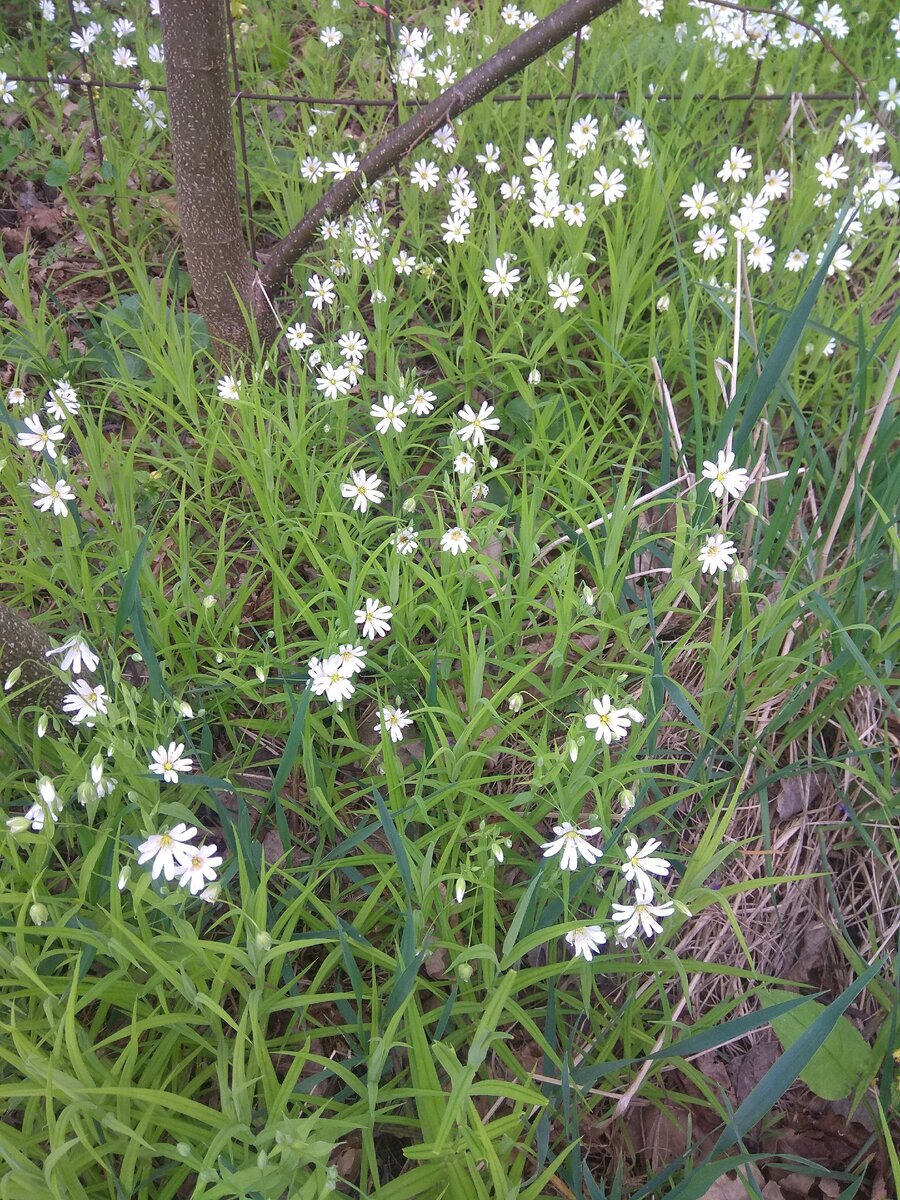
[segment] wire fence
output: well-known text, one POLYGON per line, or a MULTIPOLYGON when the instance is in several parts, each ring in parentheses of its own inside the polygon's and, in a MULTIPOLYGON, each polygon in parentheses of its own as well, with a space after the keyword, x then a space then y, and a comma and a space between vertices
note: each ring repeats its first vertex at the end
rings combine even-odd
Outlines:
MULTIPOLYGON (((392 92, 390 98, 355 95, 312 96, 299 93, 254 92, 242 88, 235 29, 229 0, 222 0, 226 17, 232 84, 231 97, 235 109, 239 146, 239 168, 241 173, 248 241, 252 258, 256 253, 256 231, 254 221, 245 112, 245 104, 291 104, 299 106, 388 110, 388 118, 395 127, 400 123, 401 100, 398 94, 393 67, 394 36, 391 0, 385 0, 382 8, 358 1, 359 6, 382 14, 392 92)), ((103 140, 96 100, 97 91, 110 90, 166 94, 167 86, 106 79, 93 75, 84 51, 79 54, 82 71, 77 75, 40 76, 30 75, 8 75, 8 82, 50 87, 61 85, 84 94, 87 101, 98 164, 101 168, 104 161, 103 140)), ((556 92, 515 92, 489 95, 485 99, 495 104, 521 103, 568 103, 572 101, 622 103, 631 98, 628 92, 577 90, 582 58, 582 34, 580 30, 575 36, 567 90, 556 92)), ((854 94, 838 91, 807 93, 766 92, 758 90, 760 59, 751 90, 713 96, 690 95, 693 103, 743 103, 750 106, 760 103, 827 101, 853 103, 854 94)), ((647 94, 646 98, 661 102, 680 102, 685 94, 657 91, 647 94)), ((107 196, 105 202, 110 235, 116 240, 115 214, 111 197, 107 196)), ((426 106, 429 100, 405 96, 401 106, 409 109, 426 106)), ((74 0, 66 0, 72 32, 79 28, 74 0)))

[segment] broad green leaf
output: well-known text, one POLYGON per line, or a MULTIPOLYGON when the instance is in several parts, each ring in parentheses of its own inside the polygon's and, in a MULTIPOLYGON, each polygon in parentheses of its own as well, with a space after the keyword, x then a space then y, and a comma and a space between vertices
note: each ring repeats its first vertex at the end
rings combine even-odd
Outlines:
MULTIPOLYGON (((799 1078, 818 1096, 826 1100, 843 1100, 856 1085, 870 1058, 870 1046, 846 1016, 841 1016, 803 1070, 799 1074, 799 1078)), ((783 1049, 788 1050, 819 1016, 826 1011, 826 1006, 814 1000, 808 1002, 772 1018, 771 1025, 783 1049)), ((758 992, 760 1003, 769 1006, 798 997, 797 993, 779 989, 769 989, 758 992)))

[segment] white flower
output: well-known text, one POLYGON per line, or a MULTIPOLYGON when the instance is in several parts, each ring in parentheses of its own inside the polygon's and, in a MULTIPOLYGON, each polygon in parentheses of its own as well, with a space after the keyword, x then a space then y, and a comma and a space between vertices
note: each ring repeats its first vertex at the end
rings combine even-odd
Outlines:
POLYGON ((679 203, 689 220, 701 218, 705 220, 709 218, 714 214, 718 201, 717 193, 711 191, 707 192, 701 181, 693 185, 690 192, 683 195, 679 203))
POLYGON ((30 488, 39 496, 33 503, 35 507, 44 512, 52 510, 53 514, 64 518, 69 515, 68 503, 75 501, 75 495, 68 483, 62 479, 55 481, 52 485, 41 479, 36 479, 29 484, 30 488))
POLYGON ((575 957, 582 957, 589 963, 607 941, 606 935, 600 926, 594 925, 577 927, 565 934, 565 940, 572 948, 575 957))
POLYGON ((803 270, 806 266, 809 260, 809 254, 796 247, 788 253, 785 262, 785 268, 790 272, 796 273, 803 270))
POLYGON ((307 155, 302 160, 300 164, 300 174, 307 182, 317 182, 324 176, 324 166, 318 157, 311 155, 307 155))
POLYGON ((752 164, 752 157, 740 147, 732 147, 728 157, 720 170, 717 174, 719 178, 726 182, 731 181, 740 182, 746 177, 752 164))
POLYGON ((641 849, 636 839, 631 837, 625 847, 626 860, 621 869, 626 880, 633 884, 638 900, 651 900, 653 893, 651 874, 662 877, 669 875, 671 865, 667 859, 653 857, 654 852, 662 846, 658 840, 651 838, 641 849))
POLYGON ((496 259, 494 269, 485 269, 483 273, 483 281, 488 285, 488 294, 493 297, 501 296, 508 297, 511 293, 515 284, 520 281, 520 270, 509 267, 509 256, 504 256, 496 259))
POLYGON ((484 154, 476 154, 476 160, 482 167, 485 174, 491 174, 499 172, 500 168, 500 150, 491 143, 487 143, 484 148, 484 154))
POLYGON ((16 81, 9 80, 8 76, 6 72, 0 72, 0 101, 6 104, 12 104, 17 85, 16 81))
POLYGON ((54 387, 49 392, 45 408, 51 418, 60 422, 70 415, 76 415, 79 411, 80 405, 76 391, 66 378, 55 380, 54 387))
POLYGON ((455 556, 459 554, 464 554, 468 551, 471 540, 469 535, 459 526, 455 526, 444 532, 441 537, 440 544, 441 550, 455 556))
POLYGON ((406 276, 410 275, 415 269, 417 265, 417 259, 403 248, 398 253, 392 260, 394 267, 398 274, 406 276))
POLYGON ((513 174, 508 182, 502 182, 500 186, 500 192, 502 199, 509 201, 513 201, 521 199, 525 191, 524 187, 519 176, 513 174))
POLYGON ((469 13, 459 7, 453 7, 445 18, 445 27, 448 33, 452 35, 458 35, 464 33, 468 27, 471 17, 469 13))
POLYGON ((576 277, 572 279, 567 271, 557 275, 555 282, 552 275, 548 279, 548 288, 550 297, 553 301, 553 307, 561 312, 576 306, 584 286, 582 280, 576 277))
POLYGON ((410 182, 426 192, 438 186, 440 179, 440 173, 436 164, 429 160, 422 158, 415 162, 410 172, 410 182))
POLYGON ((464 451, 454 458, 454 468, 457 473, 464 474, 469 474, 475 469, 475 460, 471 455, 464 451))
POLYGON ((138 61, 134 54, 126 47, 120 46, 114 49, 112 57, 113 65, 118 68, 127 69, 137 66, 138 61))
POLYGON ((312 345, 314 338, 312 331, 310 331, 305 323, 297 323, 287 328, 285 337, 291 349, 295 351, 300 351, 312 345))
POLYGON ((316 388, 328 399, 335 400, 340 396, 349 393, 353 385, 350 368, 344 363, 334 364, 323 362, 319 368, 320 372, 316 379, 316 388))
POLYGON ((353 510, 365 513, 370 503, 374 504, 379 503, 383 500, 384 494, 382 490, 383 484, 377 475, 368 476, 365 470, 351 471, 351 479, 341 484, 341 493, 344 499, 354 499, 353 510))
POLYGON ((319 40, 328 48, 334 48, 341 44, 344 35, 335 27, 329 26, 320 29, 319 40))
POLYGON ((554 228, 556 220, 564 211, 564 207, 557 192, 553 191, 546 191, 543 187, 538 187, 535 192, 534 198, 529 202, 529 206, 532 210, 531 223, 537 227, 549 229, 554 228))
POLYGON ((406 422, 402 419, 407 411, 406 405, 396 401, 392 395, 384 395, 381 404, 373 404, 370 409, 370 414, 373 418, 377 418, 376 431, 383 435, 391 431, 400 432, 405 428, 406 422))
POLYGON ((586 223, 587 217, 587 213, 584 205, 581 201, 573 203, 569 203, 565 205, 563 216, 565 223, 571 227, 581 227, 586 223))
POLYGON ((366 340, 360 332, 351 330, 341 335, 338 340, 338 344, 342 357, 348 362, 357 363, 361 362, 368 347, 366 340))
POLYGON ((162 775, 164 782, 176 783, 179 781, 179 773, 189 773, 193 771, 193 760, 189 757, 183 757, 185 747, 183 743, 170 742, 167 747, 162 745, 151 751, 151 761, 149 765, 149 770, 154 773, 162 775))
POLYGON ((419 545, 417 533, 413 527, 409 526, 396 532, 392 537, 392 544, 395 550, 401 555, 408 556, 415 554, 419 545))
POLYGON ((32 831, 41 832, 48 816, 55 824, 61 814, 63 801, 57 792, 53 782, 47 775, 38 779, 37 785, 40 800, 29 807, 23 816, 10 818, 6 823, 12 833, 24 832, 30 824, 32 831))
POLYGON ((411 410, 415 416, 426 416, 432 412, 437 398, 433 392, 417 384, 410 392, 408 397, 411 410))
POLYGON ((709 483, 710 493, 715 497, 720 498, 727 494, 738 499, 747 488, 749 483, 748 473, 744 468, 734 468, 735 454, 729 451, 719 450, 716 461, 704 461, 702 475, 709 483))
POLYGON ((790 187, 790 177, 787 171, 783 168, 769 170, 764 174, 761 194, 764 200, 769 201, 779 199, 787 193, 790 187))
POLYGON ((91 673, 95 671, 100 659, 80 636, 74 636, 58 647, 45 651, 45 657, 50 657, 56 654, 62 654, 63 658, 59 665, 61 670, 71 670, 76 674, 80 675, 83 670, 91 673))
POLYGON ((18 406, 22 406, 26 403, 27 397, 25 391, 19 387, 12 387, 7 394, 7 402, 10 407, 18 406))
POLYGON ((152 861, 151 877, 156 880, 161 873, 166 880, 174 880, 177 871, 182 870, 191 856, 196 853, 196 849, 191 843, 197 832, 197 827, 188 827, 183 821, 164 833, 149 836, 138 848, 138 864, 143 865, 152 861))
POLYGON ((378 598, 366 598, 362 609, 355 611, 354 615, 355 623, 360 625, 362 636, 372 639, 383 636, 390 631, 390 624, 393 614, 390 607, 381 603, 378 598))
POLYGON ((608 206, 622 198, 626 192, 623 172, 617 168, 611 172, 607 171, 606 167, 601 165, 593 174, 594 182, 589 187, 589 194, 593 197, 602 197, 605 205, 608 206))
POLYGON ((315 695, 325 694, 326 698, 334 704, 350 698, 355 690, 351 675, 341 654, 328 656, 321 664, 316 660, 311 660, 310 667, 311 689, 315 695))
POLYGON ((466 424, 457 432, 460 440, 465 442, 470 440, 474 449, 485 445, 485 432, 497 432, 500 427, 499 419, 490 415, 495 411, 492 406, 483 401, 477 414, 469 404, 464 405, 459 411, 456 416, 466 424))
POLYGON ((821 187, 828 190, 836 189, 840 184, 848 179, 849 171, 842 155, 834 154, 830 157, 824 156, 816 161, 815 168, 818 173, 818 180, 821 187))
POLYGON ((336 297, 333 281, 329 277, 320 278, 318 274, 313 274, 308 281, 308 287, 304 294, 311 299, 313 309, 318 310, 333 303, 336 297))
POLYGON ((384 729, 389 735, 391 741, 397 743, 404 739, 404 729, 413 724, 408 712, 396 707, 384 706, 381 710, 381 719, 374 724, 374 732, 379 733, 384 729))
POLYGON ((90 726, 98 715, 106 715, 108 711, 104 686, 98 684, 94 685, 83 679, 73 680, 73 691, 64 697, 62 703, 62 710, 67 713, 71 713, 71 723, 77 725, 83 722, 90 726))
POLYGON ((642 927, 644 934, 648 937, 662 932, 662 926, 656 918, 671 916, 674 912, 674 905, 671 901, 660 905, 654 905, 645 900, 639 900, 633 905, 612 904, 611 919, 620 923, 618 934, 624 941, 636 936, 638 929, 642 927))
POLYGON ((204 891, 204 898, 211 899, 204 890, 216 877, 216 868, 221 865, 223 859, 217 852, 217 846, 213 844, 190 848, 190 852, 178 864, 179 874, 179 886, 188 887, 193 896, 204 891))
POLYGON ((708 537, 698 556, 698 560, 701 566, 701 571, 713 574, 717 571, 726 571, 732 564, 736 557, 736 553, 733 541, 725 538, 724 534, 719 534, 708 537))
POLYGON ((37 455, 46 451, 49 457, 55 459, 57 455, 57 443, 63 440, 64 434, 61 426, 57 424, 51 426, 45 431, 42 425, 40 414, 34 414, 23 419, 28 431, 18 433, 17 438, 19 445, 30 450, 37 455))
POLYGON ((602 832, 600 827, 591 827, 580 831, 568 822, 564 822, 558 826, 553 826, 553 832, 557 835, 555 839, 541 845, 544 859, 561 853, 560 867, 564 870, 577 870, 580 857, 589 865, 594 865, 602 855, 602 849, 595 848, 585 839, 595 837, 602 832))
POLYGON ((221 398, 231 400, 237 400, 239 396, 240 383, 232 375, 226 375, 218 381, 217 388, 218 394, 221 398))
POLYGON ((602 740, 608 745, 627 736, 631 723, 643 723, 644 717, 633 708, 629 706, 619 709, 613 709, 609 695, 604 694, 602 699, 592 699, 592 707, 594 711, 585 717, 585 724, 588 729, 594 730, 596 741, 602 740))
POLYGON ((462 244, 471 231, 470 223, 463 217, 457 214, 450 214, 441 224, 441 228, 444 232, 443 239, 447 244, 462 244))
POLYGON ((724 231, 718 225, 705 224, 698 230, 697 237, 693 244, 693 249, 696 254, 701 255, 704 261, 715 260, 721 257, 725 250, 727 242, 724 231))
POLYGON ((351 153, 336 152, 331 159, 325 166, 325 171, 335 175, 336 180, 341 180, 358 171, 359 167, 359 160, 351 153))
POLYGON ((338 656, 341 660, 344 671, 350 677, 362 672, 365 666, 366 646, 355 646, 351 643, 339 645, 338 656))

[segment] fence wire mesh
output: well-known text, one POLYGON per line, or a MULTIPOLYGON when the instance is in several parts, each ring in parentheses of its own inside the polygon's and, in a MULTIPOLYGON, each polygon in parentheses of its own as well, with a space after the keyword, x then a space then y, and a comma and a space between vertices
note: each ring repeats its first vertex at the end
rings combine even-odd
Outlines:
MULTIPOLYGON (((236 32, 229 0, 222 0, 227 21, 228 49, 232 80, 232 100, 235 110, 239 151, 238 167, 241 174, 248 242, 252 257, 256 256, 257 240, 254 220, 245 108, 247 104, 284 105, 354 109, 387 109, 389 122, 395 127, 400 123, 401 108, 413 109, 427 105, 430 100, 414 97, 400 99, 393 69, 393 48, 395 43, 391 0, 383 0, 383 21, 391 94, 390 98, 358 95, 306 95, 300 92, 256 92, 242 88, 236 32)), ((166 94, 166 85, 106 79, 92 73, 85 52, 79 52, 81 70, 77 75, 65 74, 42 76, 23 74, 6 76, 11 83, 45 87, 64 86, 84 95, 88 106, 98 166, 104 163, 103 139, 95 93, 103 89, 166 94)), ((529 104, 585 102, 625 103, 630 97, 625 91, 578 90, 578 82, 582 59, 582 33, 580 29, 574 39, 574 47, 567 89, 559 92, 513 92, 488 95, 485 99, 494 104, 524 103, 529 104)), ((712 96, 690 96, 695 103, 726 104, 743 103, 749 106, 785 102, 854 102, 854 95, 840 91, 805 93, 766 92, 755 87, 751 90, 712 96)), ((647 92, 646 100, 677 103, 685 98, 683 93, 647 92)), ((115 212, 111 197, 106 196, 105 203, 110 236, 116 238, 115 212)), ((66 0, 71 33, 80 29, 74 0, 66 0)))

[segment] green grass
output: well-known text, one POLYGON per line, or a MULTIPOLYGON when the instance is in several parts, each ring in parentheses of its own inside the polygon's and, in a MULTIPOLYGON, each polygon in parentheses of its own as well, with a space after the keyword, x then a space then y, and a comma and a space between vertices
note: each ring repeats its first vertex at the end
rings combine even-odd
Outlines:
MULTIPOLYGON (((314 317, 304 293, 313 271, 335 278, 339 304, 319 315, 315 346, 333 363, 339 333, 361 330, 369 345, 358 393, 330 402, 317 391, 308 353, 278 347, 239 368, 239 396, 225 399, 175 251, 169 148, 121 91, 96 92, 105 163, 94 160, 85 108, 18 87, 0 148, 9 188, 62 189, 62 236, 9 247, 0 279, 4 379, 27 392, 27 406, 0 408, 1 599, 29 612, 57 640, 79 631, 98 653, 110 711, 90 728, 0 704, 0 789, 7 817, 21 816, 48 775, 66 805, 41 831, 6 831, 0 907, 0 1197, 317 1198, 327 1193, 402 1198, 697 1196, 744 1162, 835 1177, 848 1197, 873 1182, 865 1153, 835 1169, 779 1156, 756 1122, 778 1130, 828 1031, 855 1019, 872 1050, 851 1085, 889 1147, 895 1123, 897 833, 889 726, 898 716, 891 678, 897 656, 896 419, 884 397, 896 355, 897 208, 866 213, 848 275, 816 272, 815 254, 836 237, 845 189, 822 211, 813 163, 835 149, 836 122, 854 102, 810 101, 816 127, 785 100, 747 106, 719 98, 749 89, 755 65, 737 51, 716 66, 707 43, 674 35, 693 10, 666 12, 660 25, 624 8, 600 20, 583 48, 579 87, 624 90, 627 104, 485 104, 465 115, 453 157, 423 145, 422 156, 469 167, 480 203, 463 246, 440 241, 448 197, 385 181, 385 251, 370 268, 352 259, 347 235, 301 262, 279 306, 285 324, 314 317), (778 247, 772 273, 751 272, 735 339, 735 253, 702 265, 678 199, 696 181, 738 198, 783 165, 794 182, 764 231, 778 247), (777 1014, 755 995, 810 982, 824 1010, 739 1104, 697 1055, 725 1063, 777 1014), (22 421, 67 374, 82 406, 64 425, 74 508, 65 519, 36 511, 28 482, 60 468, 17 445, 22 421), (584 199, 588 223, 540 231, 498 194, 530 138, 555 137, 565 199, 584 199), (661 935, 616 944, 611 911, 630 891, 619 869, 629 837, 658 837, 674 868, 656 893, 675 902, 661 935), (145 837, 185 820, 224 855, 215 904, 152 877, 135 853, 145 837), (746 580, 700 574, 696 555, 723 512, 696 473, 729 439, 757 481, 728 514, 746 580), (369 596, 393 608, 390 634, 372 642, 355 694, 341 709, 307 690, 307 662, 358 638, 353 614, 369 596), (602 828, 600 863, 570 874, 539 849, 559 821, 602 828), (486 401, 502 420, 469 476, 455 474, 457 410, 486 401), (830 929, 820 977, 779 974, 770 943, 799 944, 811 912, 830 929), (368 411, 385 394, 406 397, 415 379, 436 393, 435 412, 381 438, 368 411), (651 1166, 630 1117, 642 1109, 689 1125, 682 1150, 651 1166), (646 718, 610 747, 594 739, 583 717, 603 693, 646 718), (599 148, 569 167, 560 153, 572 121, 591 110, 601 122, 599 148), (171 785, 148 772, 151 749, 182 741, 196 768, 171 785), (385 500, 360 515, 339 489, 358 468, 382 478, 385 500), (625 169, 627 196, 608 208, 586 190, 599 163, 625 169), (644 120, 652 163, 636 170, 615 134, 628 115, 644 120), (586 282, 578 307, 558 314, 547 299, 547 276, 564 270, 586 282), (523 275, 510 298, 490 299, 481 272, 509 254, 523 275), (600 923, 610 940, 591 963, 572 956, 565 933, 600 923), (781 812, 785 786, 814 776, 819 790, 796 826, 781 812), (372 729, 383 704, 408 709, 414 724, 399 746, 372 729), (732 189, 714 176, 734 143, 753 153, 751 177, 732 189), (459 523, 474 539, 465 557, 440 551, 440 534, 459 523), (503 174, 484 177, 474 161, 488 140, 501 148, 503 174), (390 261, 402 246, 431 269, 397 277, 390 261), (390 539, 411 524, 420 552, 402 557, 390 539), (799 275, 782 269, 794 245, 813 255, 799 275), (89 784, 93 762, 117 782, 109 796, 89 784), (668 416, 652 360, 672 397, 668 416)), ((296 33, 306 14, 282 2, 246 12, 238 49, 244 90, 389 95, 380 20, 352 6, 321 15, 346 33, 338 53, 296 33)), ((327 184, 301 181, 296 158, 373 144, 386 113, 246 105, 249 175, 260 244, 296 222, 327 184)), ((819 47, 765 57, 760 91, 853 90, 819 47)), ((75 65, 61 22, 12 30, 0 70, 38 75, 75 65)), ((891 12, 881 6, 840 47, 875 95, 892 72, 891 12)), ((524 92, 567 89, 557 52, 517 80, 524 92)), ((145 48, 160 37, 135 6, 140 77, 163 81, 145 48)), ((472 23, 498 41, 510 36, 492 0, 472 23)), ((439 15, 405 10, 396 21, 428 23, 445 43, 439 15)), ((458 65, 483 52, 474 34, 458 65)), ((855 179, 867 164, 845 148, 855 179)))

